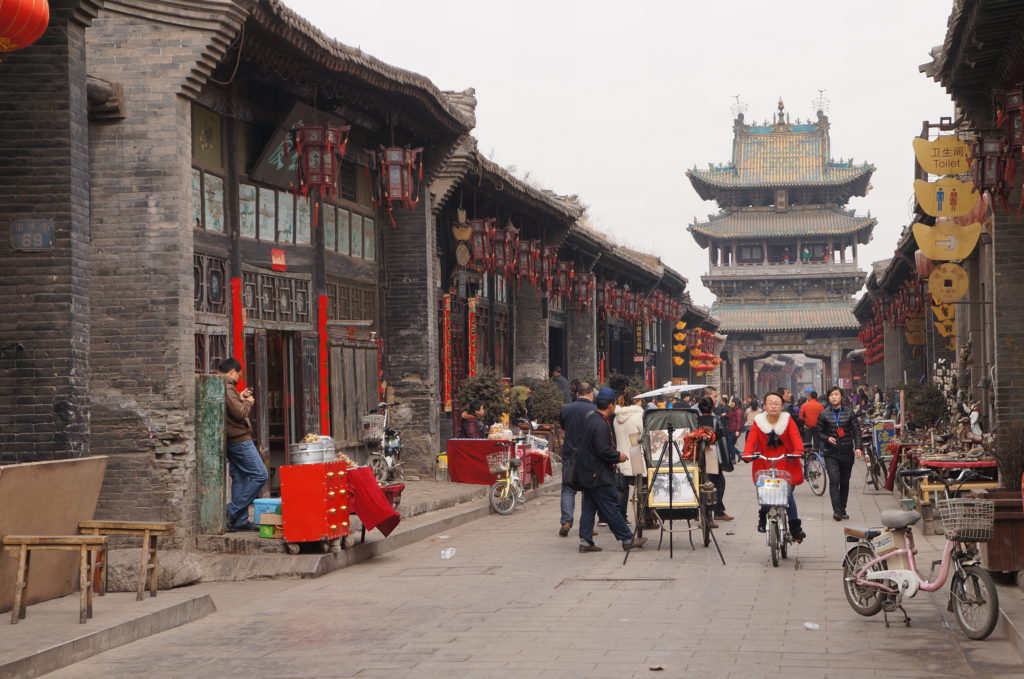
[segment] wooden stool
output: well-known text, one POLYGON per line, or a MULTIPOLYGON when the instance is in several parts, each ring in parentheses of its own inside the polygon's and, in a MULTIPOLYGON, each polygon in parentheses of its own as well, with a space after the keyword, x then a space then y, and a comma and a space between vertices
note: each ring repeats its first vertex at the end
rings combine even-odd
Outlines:
MULTIPOLYGON (((100 535, 136 535, 142 537, 142 551, 137 590, 137 601, 143 600, 143 591, 148 588, 152 598, 157 595, 158 560, 157 555, 157 536, 170 534, 173 530, 173 522, 106 521, 94 521, 79 522, 79 529, 83 534, 100 535)), ((107 587, 107 569, 108 561, 106 548, 100 555, 102 560, 100 576, 99 596, 105 595, 107 587)))
POLYGON ((79 571, 80 579, 80 623, 85 623, 92 615, 92 574, 91 569, 96 559, 89 559, 92 554, 106 549, 107 540, 105 536, 87 535, 59 536, 26 536, 8 535, 3 538, 4 549, 19 550, 19 561, 13 605, 11 623, 16 624, 27 615, 27 589, 29 576, 30 554, 33 550, 80 551, 79 571))

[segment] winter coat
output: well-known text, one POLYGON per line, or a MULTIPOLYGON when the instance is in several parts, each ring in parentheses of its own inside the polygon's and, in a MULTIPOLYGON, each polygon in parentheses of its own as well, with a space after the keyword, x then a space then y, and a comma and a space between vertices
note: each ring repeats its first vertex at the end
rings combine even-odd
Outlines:
POLYGON ((818 418, 824 407, 819 400, 811 398, 801 406, 799 414, 806 427, 817 427, 818 418))
MULTIPOLYGON (((746 459, 754 453, 760 453, 768 457, 776 457, 782 454, 803 454, 803 442, 795 420, 786 412, 782 412, 774 426, 767 421, 767 412, 762 412, 754 418, 754 424, 748 434, 743 455, 746 459), (774 433, 778 446, 769 446, 769 433, 774 433)), ((792 476, 792 486, 803 484, 802 460, 798 458, 785 458, 776 463, 776 469, 787 470, 792 476)), ((755 459, 753 463, 752 478, 756 482, 758 472, 771 467, 771 463, 763 459, 755 459)))
POLYGON ((562 394, 564 404, 569 404, 572 400, 572 392, 570 383, 567 378, 562 375, 559 375, 552 378, 554 382, 558 387, 562 394))
POLYGON ((763 411, 759 408, 750 408, 748 407, 745 411, 745 419, 746 427, 749 429, 753 427, 755 417, 763 411))
POLYGON ((579 446, 583 431, 583 422, 585 417, 592 412, 596 411, 596 405, 590 400, 580 398, 569 404, 563 406, 559 420, 560 426, 563 432, 563 439, 561 448, 563 483, 570 484, 570 475, 573 470, 573 461, 575 453, 579 446))
POLYGON ((737 434, 742 431, 744 424, 744 412, 742 408, 732 408, 725 416, 726 430, 731 433, 735 433, 737 434))
POLYGON ((638 405, 617 407, 614 416, 614 432, 618 451, 629 456, 629 460, 618 464, 618 471, 626 476, 644 475, 646 470, 643 452, 640 442, 643 431, 643 407, 638 405))
POLYGON ((860 418, 850 407, 841 406, 838 416, 830 405, 821 413, 818 420, 819 436, 823 444, 825 456, 853 456, 854 450, 861 447, 860 440, 860 418), (838 440, 836 445, 829 444, 827 438, 834 437, 838 440), (843 429, 843 436, 838 435, 838 428, 843 429))
POLYGON ((250 419, 252 403, 243 400, 236 387, 237 381, 229 377, 225 377, 225 400, 226 410, 225 427, 226 439, 228 443, 234 443, 252 440, 252 425, 250 419))
POLYGON ((473 413, 463 412, 461 417, 459 434, 459 438, 471 438, 475 439, 484 438, 481 422, 473 413))
POLYGON ((613 424, 595 409, 583 418, 582 429, 579 445, 574 454, 574 470, 573 485, 585 489, 615 484, 615 466, 618 461, 620 453, 615 446, 613 424))

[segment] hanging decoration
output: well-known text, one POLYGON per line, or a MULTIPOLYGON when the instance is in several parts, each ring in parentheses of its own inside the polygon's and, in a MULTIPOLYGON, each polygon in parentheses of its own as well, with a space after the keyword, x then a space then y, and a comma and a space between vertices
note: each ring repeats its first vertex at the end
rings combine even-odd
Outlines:
POLYGON ((298 186, 291 187, 296 194, 307 197, 311 191, 326 199, 332 199, 337 195, 338 185, 338 171, 346 152, 351 125, 337 127, 329 126, 296 126, 292 131, 292 139, 295 151, 299 155, 298 170, 298 186))
POLYGON ((38 40, 46 30, 49 22, 50 14, 47 0, 1 0, 0 5, 0 54, 17 50, 30 46, 38 40))
POLYGON ((383 206, 393 227, 396 226, 392 209, 396 206, 407 209, 415 208, 420 201, 419 192, 423 177, 423 148, 381 147, 379 152, 367 150, 372 159, 372 166, 377 167, 378 175, 373 200, 375 206, 383 206))
POLYGON ((468 220, 471 234, 469 243, 473 266, 479 271, 490 271, 493 267, 493 255, 492 250, 493 238, 491 234, 496 228, 496 219, 474 219, 468 220))
POLYGON ((555 285, 558 296, 569 297, 572 292, 572 282, 575 276, 573 263, 565 261, 556 261, 555 285))
POLYGON ((588 310, 594 302, 594 294, 597 289, 595 274, 584 272, 575 275, 573 282, 573 291, 572 296, 576 301, 576 307, 579 314, 586 309, 588 310))

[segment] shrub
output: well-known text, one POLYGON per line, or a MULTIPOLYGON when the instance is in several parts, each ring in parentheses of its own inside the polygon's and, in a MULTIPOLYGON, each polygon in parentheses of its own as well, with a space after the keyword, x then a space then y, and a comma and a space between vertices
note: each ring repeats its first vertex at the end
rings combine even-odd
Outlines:
POLYGON ((927 428, 932 427, 949 418, 951 414, 945 397, 940 389, 933 384, 910 383, 896 387, 905 391, 905 406, 908 412, 909 420, 919 427, 927 428))
POLYGON ((553 424, 558 422, 563 404, 563 393, 553 381, 547 380, 539 384, 534 390, 531 403, 530 416, 538 422, 545 424, 553 424))
POLYGON ((508 412, 508 403, 506 391, 503 381, 500 375, 492 369, 486 368, 479 372, 476 376, 463 380, 458 390, 457 399, 460 406, 464 408, 473 401, 478 401, 484 405, 485 409, 484 419, 488 422, 493 422, 499 419, 504 413, 508 412))

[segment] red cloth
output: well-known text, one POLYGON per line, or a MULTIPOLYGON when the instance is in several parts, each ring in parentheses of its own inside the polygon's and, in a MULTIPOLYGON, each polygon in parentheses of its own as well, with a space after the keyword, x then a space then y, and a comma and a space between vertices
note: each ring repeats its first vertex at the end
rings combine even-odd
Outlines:
POLYGON ((824 410, 824 405, 815 399, 810 399, 801 406, 799 413, 806 427, 816 427, 820 413, 824 410))
POLYGON ((486 439, 450 439, 447 443, 446 450, 448 461, 449 478, 452 482, 485 485, 492 485, 497 479, 497 475, 489 470, 487 460, 488 454, 504 451, 504 447, 495 441, 486 439))
MULTIPOLYGON (((768 426, 766 418, 767 414, 763 412, 757 416, 747 436, 744 453, 744 457, 756 452, 769 457, 776 457, 782 454, 803 454, 803 442, 795 420, 785 412, 780 414, 780 421, 776 425, 781 424, 784 418, 788 420, 780 437, 783 445, 772 448, 768 448, 768 436, 759 425, 768 426)), ((800 458, 786 458, 776 463, 776 469, 787 470, 792 476, 792 486, 803 484, 802 463, 800 458)), ((758 472, 771 467, 771 463, 762 459, 753 460, 752 479, 756 482, 758 472)))
POLYGON ((360 467, 349 470, 349 480, 352 496, 352 512, 358 516, 368 532, 377 527, 384 536, 388 536, 400 522, 401 516, 392 506, 385 494, 375 480, 372 470, 368 467, 360 467))
POLYGON ((546 454, 538 452, 524 452, 521 457, 523 465, 522 469, 528 479, 531 472, 537 477, 539 483, 543 483, 546 477, 551 477, 553 473, 550 456, 546 454))
POLYGON ((965 468, 992 468, 997 466, 996 460, 931 460, 921 459, 920 464, 925 467, 946 468, 960 469, 965 468))

